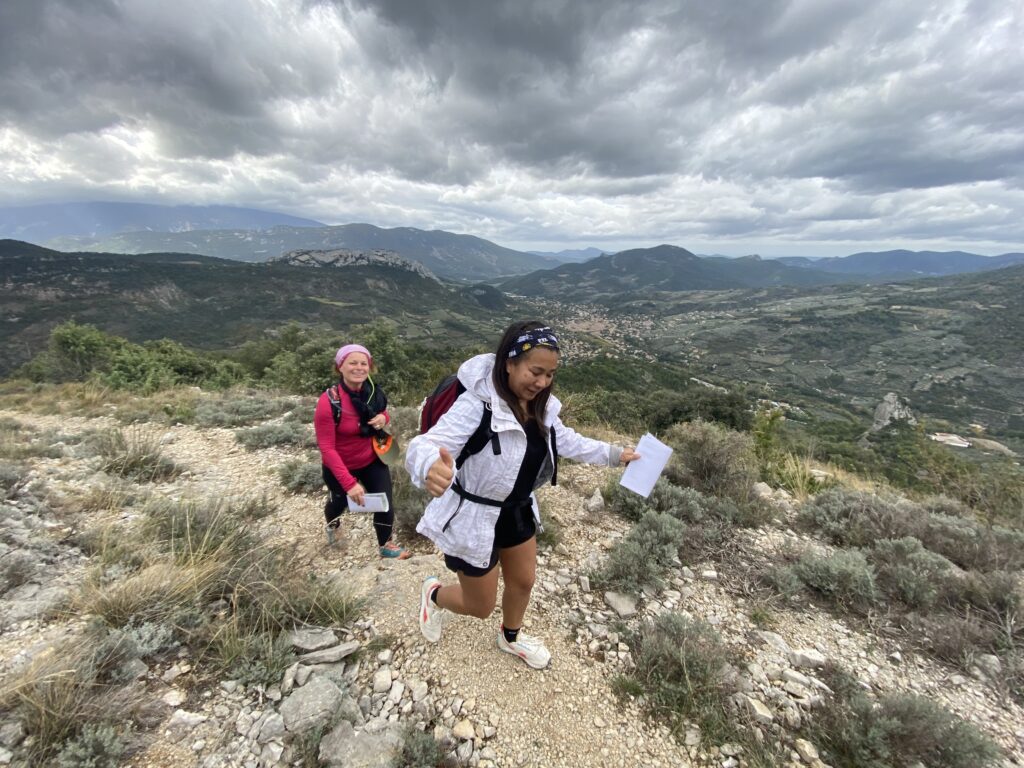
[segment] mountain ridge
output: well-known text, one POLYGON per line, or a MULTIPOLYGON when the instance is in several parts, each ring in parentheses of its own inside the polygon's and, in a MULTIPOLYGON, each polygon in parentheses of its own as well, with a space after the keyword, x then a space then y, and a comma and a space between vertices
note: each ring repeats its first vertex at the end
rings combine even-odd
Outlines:
POLYGON ((209 230, 184 233, 135 232, 122 234, 96 242, 65 238, 50 245, 65 251, 94 250, 125 253, 161 252, 198 253, 241 261, 258 262, 295 250, 317 250, 348 249, 360 251, 388 250, 406 259, 418 261, 439 277, 466 282, 488 280, 531 271, 549 266, 551 262, 535 255, 509 249, 475 236, 451 233, 441 230, 424 230, 408 227, 386 229, 363 223, 341 225, 317 227, 292 227, 280 226, 257 232, 246 230, 209 230))
POLYGON ((264 229, 281 225, 303 227, 323 225, 315 220, 252 208, 220 205, 181 205, 169 206, 143 203, 99 202, 72 202, 0 207, 0 238, 9 237, 45 245, 59 238, 101 238, 125 232, 148 230, 172 232, 219 228, 264 229))

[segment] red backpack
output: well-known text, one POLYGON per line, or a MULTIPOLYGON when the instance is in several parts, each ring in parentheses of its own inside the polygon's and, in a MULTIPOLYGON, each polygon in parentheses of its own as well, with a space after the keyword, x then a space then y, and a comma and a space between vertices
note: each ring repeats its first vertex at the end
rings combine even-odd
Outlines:
MULTIPOLYGON (((421 405, 420 426, 420 434, 424 434, 439 421, 466 389, 455 373, 443 379, 421 405)), ((481 421, 456 458, 455 468, 459 470, 467 458, 481 451, 490 441, 494 455, 501 455, 501 449, 498 434, 493 431, 491 424, 491 407, 485 402, 481 421)), ((550 433, 550 441, 554 464, 551 485, 557 485, 558 453, 554 429, 550 433)), ((462 491, 456 481, 456 489, 461 495, 469 497, 478 502, 499 506, 500 503, 469 495, 462 491)))
MULTIPOLYGON (((443 379, 429 396, 422 402, 420 420, 420 435, 428 432, 452 406, 458 398, 466 389, 455 373, 443 379)), ((471 435, 455 460, 456 469, 460 468, 467 458, 480 452, 490 441, 494 455, 502 453, 498 436, 491 428, 491 408, 485 403, 480 423, 471 435)))

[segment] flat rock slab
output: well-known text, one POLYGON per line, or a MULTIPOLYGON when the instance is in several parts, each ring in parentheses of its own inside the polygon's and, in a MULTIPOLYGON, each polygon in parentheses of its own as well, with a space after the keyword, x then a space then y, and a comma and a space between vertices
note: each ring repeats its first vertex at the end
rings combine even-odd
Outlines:
POLYGON ((351 641, 305 654, 299 657, 298 661, 302 664, 308 666, 318 664, 331 664, 339 662, 359 649, 360 643, 355 640, 351 641))
POLYGON ((307 652, 319 650, 337 645, 338 639, 334 631, 323 628, 306 628, 291 632, 288 638, 289 643, 297 650, 307 652))
POLYGON ((348 721, 343 721, 321 740, 319 752, 319 761, 334 768, 389 768, 394 765, 403 747, 401 727, 389 726, 375 733, 355 733, 353 726, 348 721))
POLYGON ((344 697, 338 686, 323 676, 313 676, 308 683, 291 694, 281 705, 279 710, 287 730, 292 733, 303 733, 315 727, 326 724, 336 712, 344 697))

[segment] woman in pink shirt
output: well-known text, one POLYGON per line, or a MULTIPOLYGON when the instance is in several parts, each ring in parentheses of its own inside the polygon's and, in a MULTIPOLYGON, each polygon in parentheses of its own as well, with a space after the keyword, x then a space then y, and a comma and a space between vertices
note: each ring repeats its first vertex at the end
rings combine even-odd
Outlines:
POLYGON ((338 384, 320 396, 315 410, 314 426, 323 466, 322 474, 329 491, 329 498, 325 507, 326 528, 328 543, 333 544, 340 525, 340 516, 348 507, 349 498, 362 506, 366 493, 386 493, 389 511, 374 513, 374 524, 380 557, 406 559, 411 554, 395 542, 392 536, 394 514, 390 471, 373 450, 373 440, 390 421, 385 393, 375 386, 370 376, 372 357, 366 348, 355 343, 340 347, 335 358, 335 366, 340 378, 338 384))

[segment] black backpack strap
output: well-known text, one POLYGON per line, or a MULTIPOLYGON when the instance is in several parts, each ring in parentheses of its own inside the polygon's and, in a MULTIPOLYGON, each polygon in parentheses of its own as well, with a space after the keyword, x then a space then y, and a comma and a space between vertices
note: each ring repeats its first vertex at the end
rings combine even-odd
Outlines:
POLYGON ((553 425, 549 430, 550 436, 550 442, 553 461, 553 469, 551 481, 551 485, 553 486, 557 484, 558 461, 559 457, 557 447, 556 433, 553 425))
POLYGON ((503 507, 503 502, 479 496, 465 490, 461 485, 458 480, 455 480, 451 487, 453 491, 463 499, 469 501, 490 506, 503 507))
POLYGON ((335 425, 339 424, 340 422, 342 412, 339 388, 337 384, 330 386, 326 391, 332 412, 332 415, 335 425))
POLYGON ((498 434, 493 431, 491 424, 491 410, 488 404, 484 402, 482 416, 479 424, 465 444, 455 460, 455 466, 457 470, 461 468, 463 464, 469 457, 478 453, 490 442, 494 455, 501 455, 501 449, 498 434))

